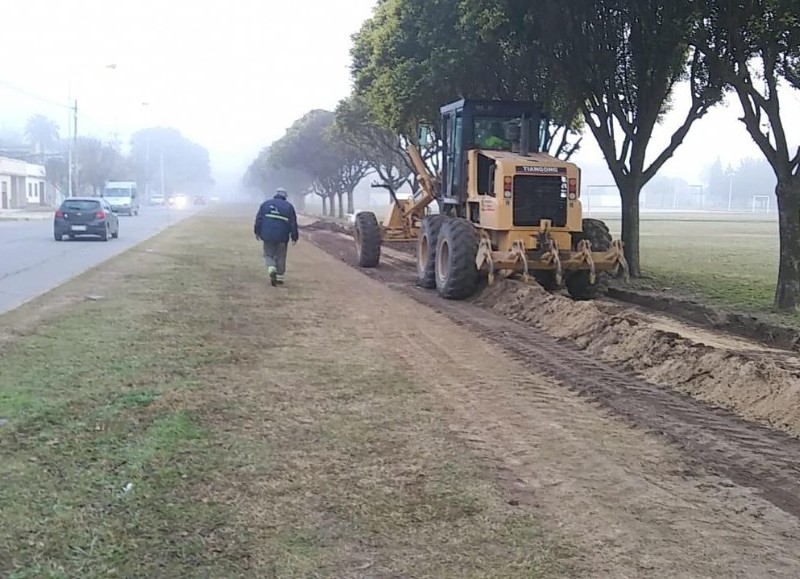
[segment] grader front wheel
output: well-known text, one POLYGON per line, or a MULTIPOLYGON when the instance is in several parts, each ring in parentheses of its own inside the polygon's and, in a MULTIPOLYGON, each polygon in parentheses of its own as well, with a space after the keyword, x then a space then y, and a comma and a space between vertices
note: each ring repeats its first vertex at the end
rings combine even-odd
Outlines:
POLYGON ((478 237, 475 229, 471 222, 462 218, 452 218, 443 223, 439 232, 436 253, 435 277, 436 287, 440 296, 447 299, 459 300, 467 298, 473 295, 477 289, 479 274, 476 263, 478 248, 478 237))
POLYGON ((370 212, 362 212, 356 215, 355 221, 354 234, 356 245, 359 266, 366 268, 374 268, 378 266, 381 254, 382 235, 381 228, 374 213, 370 212))
POLYGON ((435 268, 437 244, 440 231, 447 218, 445 215, 429 215, 424 218, 421 225, 417 242, 417 267, 418 285, 426 289, 434 289, 436 286, 436 272, 435 268))
MULTIPOLYGON (((571 297, 575 300, 590 300, 602 297, 607 293, 607 274, 598 272, 594 283, 591 283, 589 270, 579 270, 571 273, 565 277, 564 283, 571 297)), ((609 230, 605 223, 600 220, 587 218, 583 220, 583 231, 573 235, 573 246, 577 246, 578 242, 585 239, 590 240, 593 251, 607 251, 611 248, 612 238, 609 230)))

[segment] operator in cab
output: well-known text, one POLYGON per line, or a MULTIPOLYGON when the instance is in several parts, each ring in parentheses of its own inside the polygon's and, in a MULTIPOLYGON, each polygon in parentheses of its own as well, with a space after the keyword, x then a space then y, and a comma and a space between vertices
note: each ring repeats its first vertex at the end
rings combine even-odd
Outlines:
POLYGON ((506 132, 501 122, 493 121, 480 139, 480 144, 481 148, 489 150, 502 150, 511 151, 511 142, 506 139, 506 132))
POLYGON ((283 188, 278 188, 273 198, 262 203, 255 218, 254 231, 256 239, 263 243, 263 254, 270 280, 271 286, 283 285, 287 259, 288 245, 290 238, 293 245, 299 240, 299 234, 295 209, 287 199, 287 191, 283 188))

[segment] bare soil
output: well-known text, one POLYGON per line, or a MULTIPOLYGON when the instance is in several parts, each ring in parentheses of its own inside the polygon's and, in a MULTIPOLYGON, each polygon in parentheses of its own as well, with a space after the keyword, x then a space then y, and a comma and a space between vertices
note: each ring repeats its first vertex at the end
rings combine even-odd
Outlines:
MULTIPOLYGON (((744 418, 779 429, 795 436, 800 436, 800 358, 794 350, 776 347, 777 340, 755 340, 742 337, 743 332, 731 332, 714 329, 722 324, 719 317, 700 325, 687 321, 687 316, 674 317, 645 307, 623 305, 613 300, 576 302, 561 294, 551 294, 536 284, 527 285, 513 280, 502 280, 481 293, 473 302, 508 318, 531 325, 558 339, 567 340, 593 356, 627 371, 633 371, 655 384, 688 394, 711 405, 731 410, 744 418)), ((411 271, 414 260, 407 247, 397 247, 393 244, 382 249, 387 267, 411 271)), ((352 259, 345 227, 336 228, 340 240, 325 249, 347 261, 352 259)), ((406 283, 413 283, 413 278, 406 276, 406 283)))
MULTIPOLYGON (((612 577, 711 577, 792 576, 800 571, 793 552, 799 539, 797 523, 800 507, 797 491, 799 445, 792 440, 745 423, 728 414, 713 412, 703 405, 596 361, 596 357, 479 305, 439 300, 434 293, 413 287, 406 264, 394 259, 358 279, 335 268, 342 292, 373 296, 356 311, 370 337, 382 336, 387 346, 386 355, 402 360, 438 397, 447 409, 452 429, 496 470, 496 476, 514 504, 539 514, 549 532, 574 545, 577 562, 571 576, 612 577)), ((345 237, 312 230, 309 235, 326 251, 352 264, 352 248, 345 237)))
POLYGON ((692 298, 675 295, 667 295, 663 292, 634 289, 614 284, 610 289, 609 296, 615 299, 666 313, 693 323, 758 341, 769 346, 800 351, 800 331, 795 327, 775 321, 767 320, 765 315, 755 315, 730 311, 723 308, 703 304, 692 298))
MULTIPOLYGON (((783 322, 775 316, 734 311, 722 307, 705 304, 694 297, 672 291, 668 292, 651 289, 632 288, 613 279, 608 296, 614 300, 664 314, 674 319, 682 320, 696 327, 701 327, 720 333, 737 336, 760 343, 768 347, 787 350, 800 351, 800 331, 797 327, 783 322)), ((324 229, 352 236, 352 228, 350 224, 328 221, 321 221, 307 216, 305 224, 317 229, 324 229)), ((391 247, 396 251, 411 253, 415 251, 415 244, 392 244, 391 247)))
POLYGON ((491 287, 477 299, 478 303, 512 319, 521 321, 543 330, 556 338, 569 340, 587 353, 641 375, 654 384, 684 392, 698 399, 736 412, 747 419, 756 420, 796 435, 800 434, 800 360, 792 353, 772 350, 725 335, 691 327, 631 309, 600 302, 575 302, 566 297, 549 293, 537 285, 525 285, 512 281, 505 281, 491 287))

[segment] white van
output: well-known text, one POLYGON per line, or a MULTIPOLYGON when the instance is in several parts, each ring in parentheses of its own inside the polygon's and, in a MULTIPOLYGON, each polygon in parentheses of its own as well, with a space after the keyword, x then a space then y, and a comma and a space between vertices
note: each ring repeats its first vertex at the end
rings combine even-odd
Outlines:
POLYGON ((118 214, 123 214, 131 216, 139 214, 139 202, 137 193, 136 182, 128 181, 111 181, 106 184, 103 192, 103 196, 111 206, 113 211, 118 214))

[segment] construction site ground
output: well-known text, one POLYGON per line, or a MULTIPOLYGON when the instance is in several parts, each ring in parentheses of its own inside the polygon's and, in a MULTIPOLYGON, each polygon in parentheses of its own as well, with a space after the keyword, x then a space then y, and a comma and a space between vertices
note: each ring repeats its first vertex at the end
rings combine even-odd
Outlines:
POLYGON ((581 303, 509 280, 487 289, 471 302, 450 302, 415 286, 410 248, 386 249, 382 266, 369 272, 355 269, 352 239, 334 227, 305 222, 301 243, 291 249, 286 287, 268 286, 247 208, 213 208, 0 320, 0 453, 0 572, 11 576, 474 577, 800 577, 800 441, 796 354, 612 302, 581 303), (86 318, 94 321, 97 333, 81 333, 86 318))

